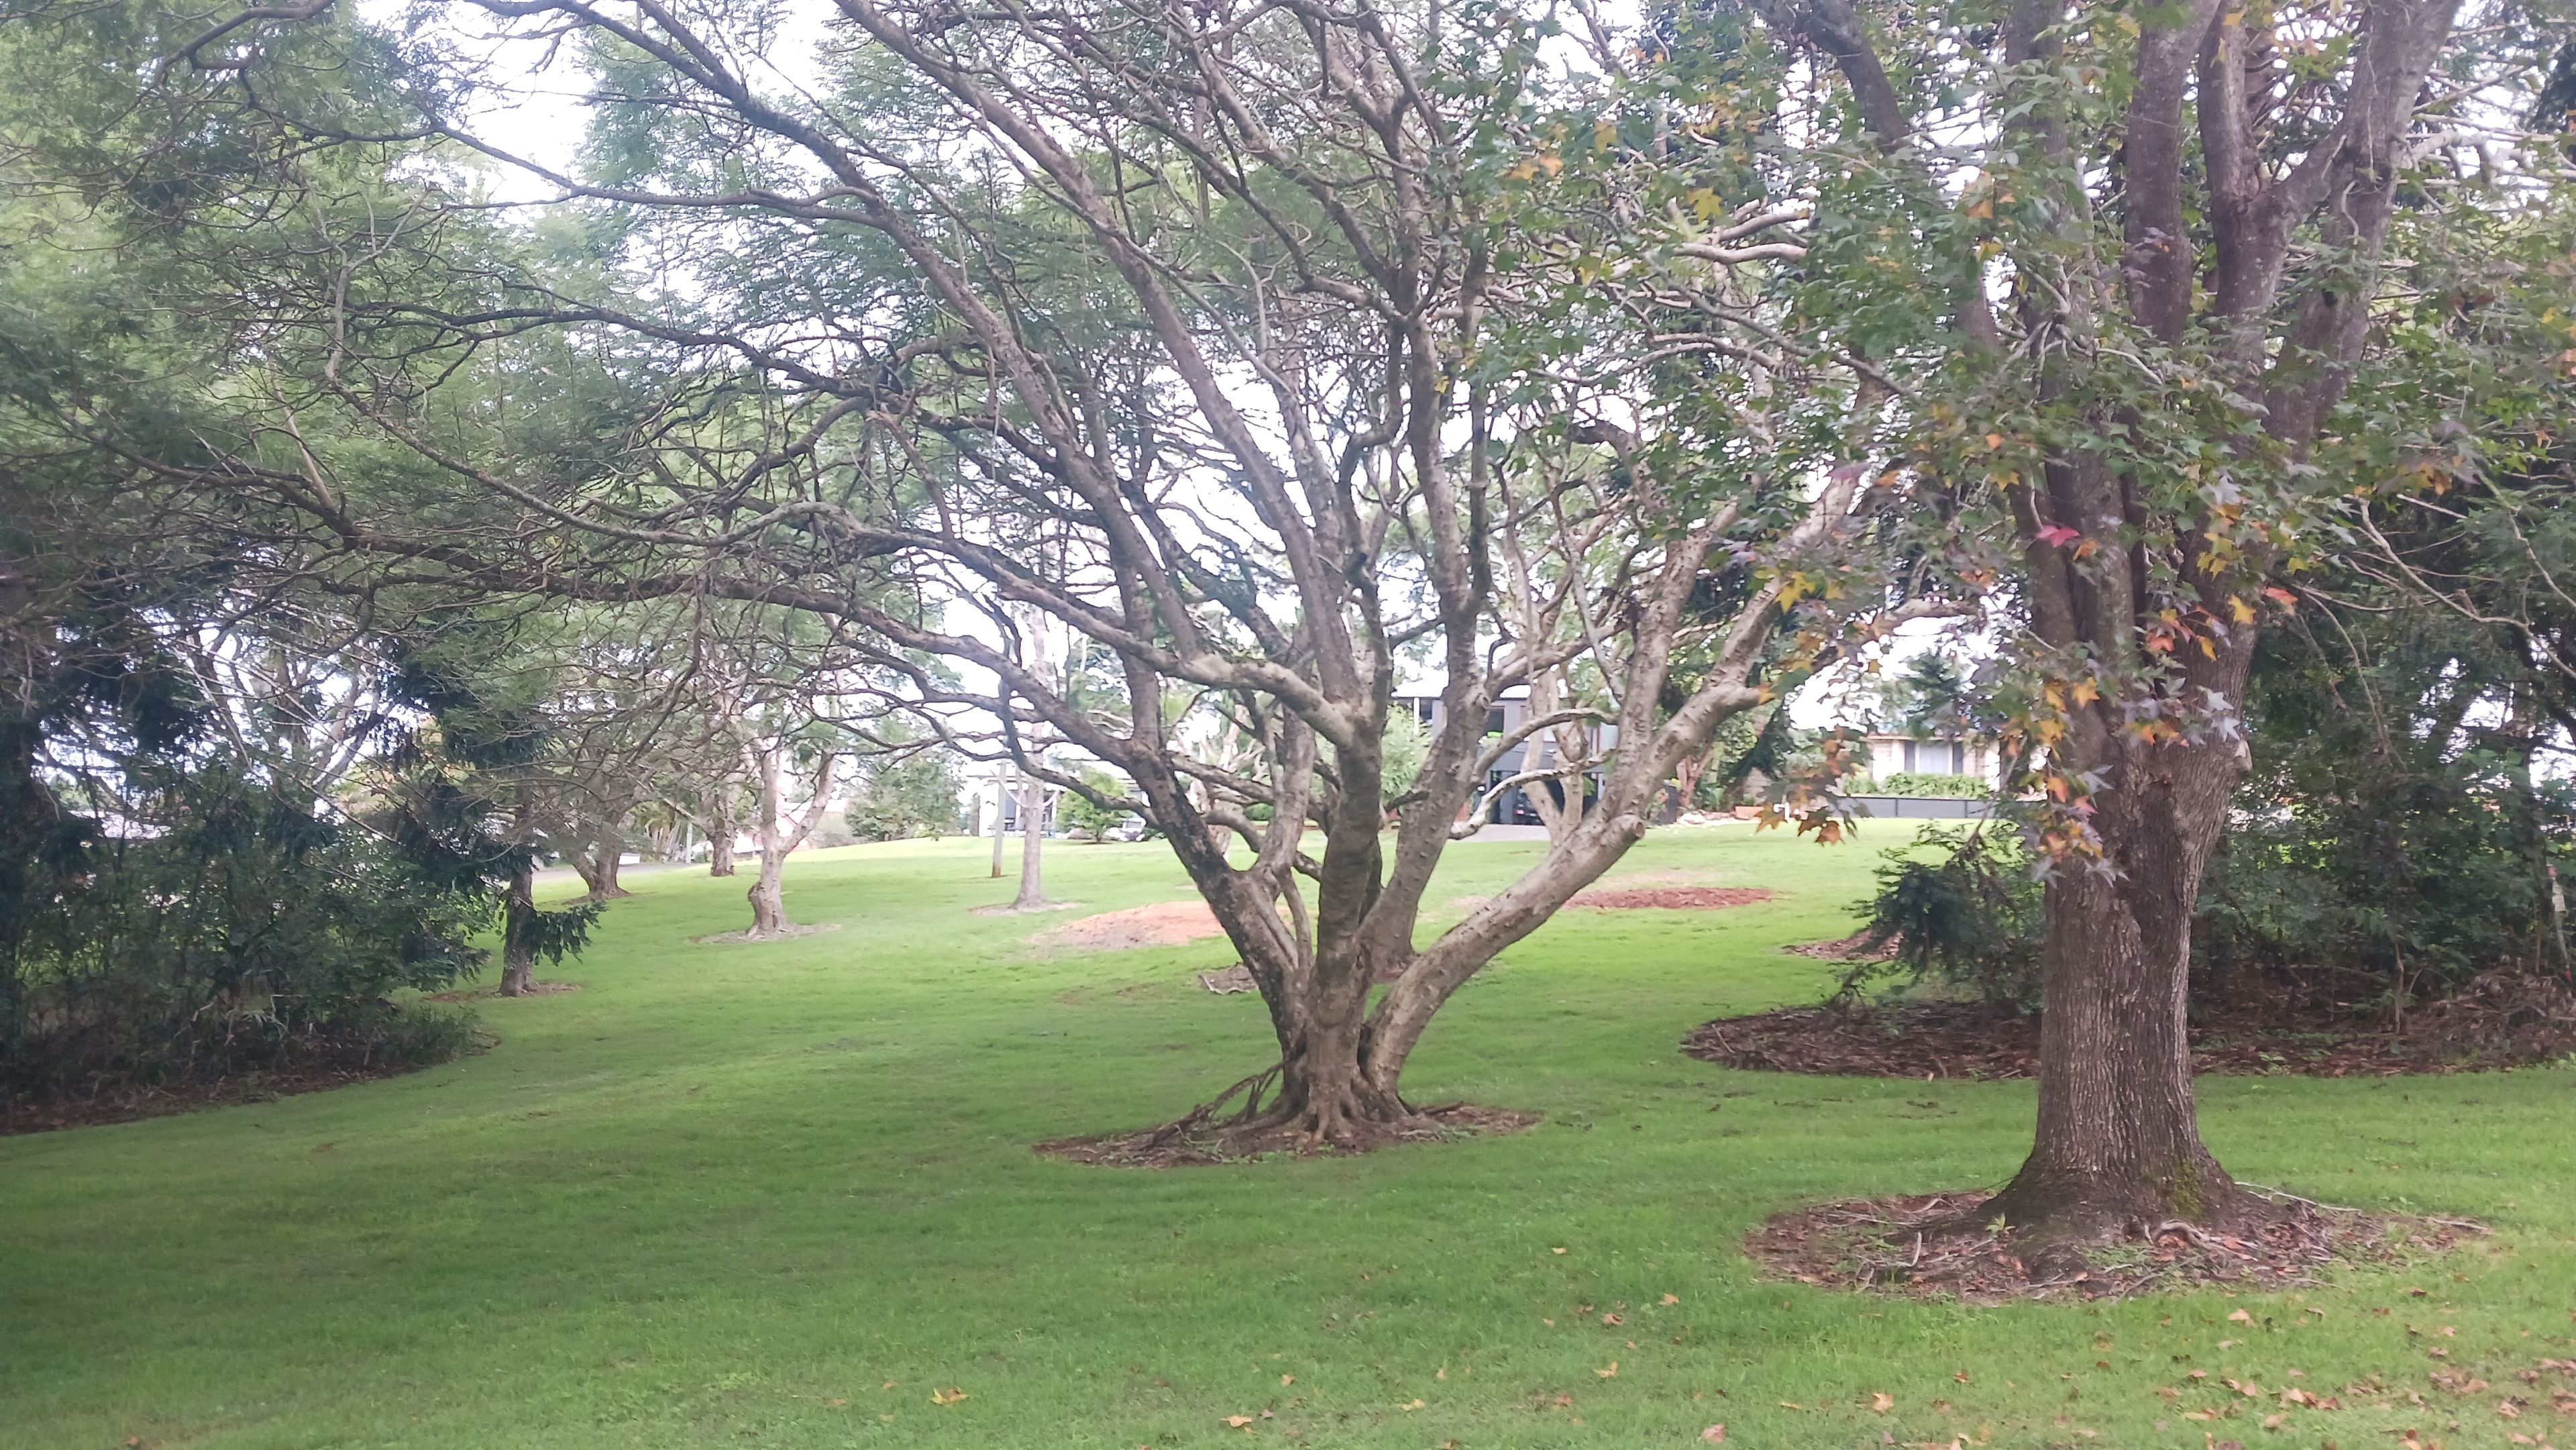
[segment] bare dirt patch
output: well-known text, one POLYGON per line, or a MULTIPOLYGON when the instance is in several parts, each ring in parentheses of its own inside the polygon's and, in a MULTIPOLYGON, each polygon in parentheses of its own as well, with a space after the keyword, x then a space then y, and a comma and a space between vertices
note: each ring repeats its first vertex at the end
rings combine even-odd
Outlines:
POLYGON ((1085 950, 1121 950, 1182 944, 1224 934, 1204 900, 1188 900, 1162 903, 1082 917, 1033 939, 1037 945, 1085 950))
POLYGON ((2047 1298, 2105 1299, 2219 1283, 2269 1290, 2319 1283, 2322 1270, 2341 1264, 2394 1264, 2446 1250, 2484 1228, 2466 1221, 2367 1214, 2284 1195, 2264 1194, 2275 1210, 2241 1238, 2171 1222, 2092 1249, 2073 1273, 2036 1271, 2033 1260, 2059 1261, 2053 1253, 2032 1253, 2026 1261, 2016 1230, 1982 1221, 1979 1211, 1991 1192, 1967 1191, 1825 1204, 1776 1215, 1745 1239, 1746 1252, 1773 1275, 1807 1284, 1987 1304, 2047 1298))
POLYGON ((1365 1136, 1341 1142, 1317 1143, 1290 1125, 1246 1131, 1210 1121, 1197 1112, 1177 1122, 1145 1131, 1064 1138, 1033 1145, 1039 1154, 1072 1162, 1113 1167, 1164 1168, 1221 1165, 1273 1155, 1324 1156, 1371 1151, 1404 1143, 1445 1141, 1471 1136, 1517 1132, 1541 1121, 1536 1115, 1463 1103, 1418 1108, 1408 1123, 1384 1125, 1365 1136))
MULTIPOLYGON (((2286 999, 2241 1001, 2210 1007, 2187 1031, 2197 1073, 2372 1077, 2490 1069, 2553 1061, 2576 1049, 2576 1013, 2497 989, 2474 989, 2411 1016, 2405 1034, 2393 1033, 2384 1017, 2323 1010, 2286 999)), ((1809 1074, 1943 1079, 2017 1079, 2037 1072, 2039 1018, 1983 1003, 1932 1001, 1880 1006, 1838 1005, 1792 1008, 1708 1022, 1682 1040, 1686 1055, 1732 1068, 1809 1074)))

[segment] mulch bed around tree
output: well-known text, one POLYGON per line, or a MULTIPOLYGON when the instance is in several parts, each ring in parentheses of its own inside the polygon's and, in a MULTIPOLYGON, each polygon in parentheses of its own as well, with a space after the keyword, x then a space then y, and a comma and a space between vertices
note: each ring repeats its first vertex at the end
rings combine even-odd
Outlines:
POLYGON ((1990 1192, 1969 1191, 1830 1203, 1776 1215, 1745 1239, 1746 1252, 1775 1276, 1813 1285, 1990 1304, 2019 1299, 2124 1297, 2143 1292, 2219 1283, 2269 1290, 2312 1284, 2333 1264, 2391 1264, 2446 1250, 2483 1227, 2465 1221, 2366 1214, 2283 1195, 2263 1194, 2278 1210, 2245 1237, 2205 1232, 2177 1222, 2092 1251, 2074 1271, 2037 1269, 2025 1259, 2011 1227, 1997 1229, 1978 1215, 1990 1192))
POLYGON ((0 1136, 53 1131, 172 1115, 208 1108, 263 1103, 280 1098, 404 1075, 437 1064, 403 1063, 388 1065, 322 1065, 238 1075, 199 1083, 106 1089, 87 1097, 67 1096, 0 1101, 0 1136))
POLYGON ((1072 1162, 1113 1167, 1162 1168, 1221 1165, 1276 1154, 1309 1156, 1369 1151, 1402 1143, 1444 1141, 1466 1136, 1516 1132, 1539 1123, 1538 1116, 1460 1102, 1417 1109, 1415 1125, 1388 1128, 1365 1139, 1337 1144, 1315 1144, 1290 1127, 1250 1133, 1206 1121, 1201 1112, 1162 1127, 1136 1132, 1073 1137, 1035 1144, 1034 1152, 1072 1162))
MULTIPOLYGON (((2559 988, 2545 982, 2535 989, 2476 984, 2453 998, 2412 1015, 2406 1035, 2392 1035, 2383 1017, 2308 1009, 2286 999, 2217 1004, 2188 1030, 2196 1071, 2204 1073, 2364 1077, 2480 1070, 2552 1061, 2576 1050, 2576 1017, 2559 988)), ((1684 1038, 1685 1054, 1726 1067, 1810 1074, 1918 1078, 2017 1079, 2036 1072, 2039 1019, 1982 1002, 1936 1002, 1789 1008, 1706 1023, 1684 1038)))

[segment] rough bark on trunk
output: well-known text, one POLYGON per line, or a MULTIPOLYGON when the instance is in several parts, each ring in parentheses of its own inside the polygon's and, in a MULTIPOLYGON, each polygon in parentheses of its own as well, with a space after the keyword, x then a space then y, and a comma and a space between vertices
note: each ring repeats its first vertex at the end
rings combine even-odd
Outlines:
POLYGON ((2173 1219, 2211 1227, 2236 1227, 2255 1206, 2204 1145, 2198 1132, 2186 1025, 2191 911, 2217 832, 2187 832, 2133 820, 2117 820, 2103 834, 2125 880, 2067 865, 2047 890, 2038 1113, 2033 1152, 2003 1193, 1981 1210, 2049 1238, 2096 1240, 2152 1230, 2173 1219))
POLYGON ((505 897, 502 970, 498 993, 506 998, 526 995, 533 983, 535 911, 533 900, 533 862, 523 862, 513 874, 505 897))
POLYGON ((1045 783, 1033 775, 1024 775, 1020 802, 1020 814, 1022 841, 1021 869, 1013 909, 1023 911, 1043 910, 1048 904, 1042 891, 1042 850, 1045 783))

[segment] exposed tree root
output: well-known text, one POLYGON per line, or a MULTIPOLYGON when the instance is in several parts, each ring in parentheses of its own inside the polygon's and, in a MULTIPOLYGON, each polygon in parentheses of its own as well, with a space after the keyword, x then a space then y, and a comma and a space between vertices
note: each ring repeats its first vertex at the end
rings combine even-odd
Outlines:
POLYGON ((1239 1081, 1171 1123, 1138 1132, 1073 1137, 1036 1144, 1035 1152, 1069 1161, 1099 1165, 1155 1168, 1216 1165, 1281 1153, 1300 1155, 1362 1152, 1406 1142, 1438 1141, 1475 1134, 1513 1132, 1536 1124, 1537 1116, 1461 1103, 1406 1109, 1401 1115, 1383 1118, 1350 1112, 1323 1114, 1276 1096, 1281 1068, 1276 1065, 1239 1081))
MULTIPOLYGON (((429 993, 424 1000, 442 1003, 454 1003, 498 999, 502 994, 498 985, 429 993)), ((583 983, 532 981, 526 985, 518 995, 524 997, 564 994, 583 990, 583 983)))
POLYGON ((2058 1238, 2037 1243, 1981 1214, 1992 1193, 1973 1191, 1832 1203, 1776 1215, 1744 1240, 1748 1254, 1775 1276, 1815 1285, 1989 1304, 2019 1299, 2107 1299, 2220 1282, 2267 1290, 2314 1284, 2334 1264, 2391 1264, 2450 1249, 2463 1236, 2484 1233, 2482 1226, 2462 1220, 2371 1214, 2248 1187, 2265 1210, 2239 1234, 2217 1232, 2176 1220, 2127 1224, 2118 1232, 2078 1247, 2058 1238))
POLYGON ((702 935, 688 939, 695 944, 753 944, 786 940, 842 929, 840 923, 795 924, 790 923, 766 935, 747 930, 702 935))

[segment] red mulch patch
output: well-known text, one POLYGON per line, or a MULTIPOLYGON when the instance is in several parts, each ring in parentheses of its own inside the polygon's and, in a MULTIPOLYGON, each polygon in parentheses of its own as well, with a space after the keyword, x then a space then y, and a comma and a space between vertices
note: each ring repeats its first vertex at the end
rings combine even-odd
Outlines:
POLYGON ((2267 1194, 2277 1210, 2245 1237, 2209 1233, 2178 1222, 2091 1250, 2073 1272, 2037 1270, 2021 1256, 2015 1230, 1979 1221, 1978 1210, 1991 1193, 1971 1191, 1825 1204, 1774 1216, 1744 1240, 1748 1254, 1777 1276, 1808 1284, 1986 1304, 2061 1297, 2108 1300, 2148 1291, 2222 1283, 2269 1290, 2317 1283, 2319 1271, 2335 1263, 2391 1263, 2445 1250, 2482 1227, 2465 1221, 2373 1215, 2267 1194))
POLYGON ((1417 1109, 1412 1123, 1386 1126, 1364 1137, 1337 1143, 1314 1143, 1292 1127, 1269 1127, 1251 1130, 1209 1121, 1204 1109, 1174 1123, 1143 1131, 1065 1138, 1034 1145, 1034 1152, 1068 1161, 1102 1166, 1160 1168, 1219 1165, 1275 1154, 1309 1156, 1363 1152, 1410 1142, 1443 1141, 1466 1136, 1515 1132, 1537 1124, 1538 1116, 1462 1103, 1417 1109))
MULTIPOLYGON (((2226 1004, 2210 1010, 2188 1030, 2196 1072, 2242 1075, 2387 1076, 2489 1069, 2556 1060, 2576 1048, 2576 1014, 2543 1007, 2509 1010, 2474 986, 2460 996, 2411 1016, 2406 1034, 2392 1036, 2384 1019, 2369 1015, 2311 1015, 2278 1001, 2226 1004)), ((2016 1079, 2036 1073, 2039 1018, 1976 1002, 1915 1002, 1883 1007, 1833 1005, 1785 1009, 1706 1023, 1683 1039, 1684 1053, 1725 1067, 1810 1074, 1920 1078, 2016 1079)))
POLYGON ((398 1076, 437 1064, 404 1063, 393 1065, 355 1066, 314 1066, 241 1075, 204 1082, 162 1086, 113 1088, 85 1097, 64 1096, 0 1101, 0 1136, 69 1129, 171 1115, 215 1107, 262 1103, 281 1098, 398 1076))
POLYGON ((1224 930, 1203 900, 1193 899, 1150 905, 1082 917, 1032 939, 1039 945, 1090 950, 1120 950, 1184 944, 1199 939, 1223 935, 1224 930))
POLYGON ((1640 909, 1711 909, 1741 906, 1767 901, 1774 893, 1760 888, 1684 886, 1587 890, 1570 899, 1568 906, 1615 910, 1640 909))

